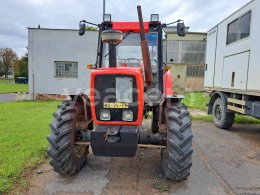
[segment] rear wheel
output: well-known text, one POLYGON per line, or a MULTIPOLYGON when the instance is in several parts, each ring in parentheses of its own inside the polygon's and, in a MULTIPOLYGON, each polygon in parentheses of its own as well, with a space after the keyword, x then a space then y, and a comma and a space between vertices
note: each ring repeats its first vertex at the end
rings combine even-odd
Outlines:
POLYGON ((230 129, 234 123, 235 113, 228 113, 226 107, 225 103, 223 102, 221 98, 219 98, 214 102, 213 109, 213 119, 216 127, 220 128, 221 129, 230 129))
POLYGON ((176 103, 166 108, 165 115, 166 119, 167 131, 167 149, 163 149, 161 152, 161 161, 163 170, 165 174, 166 178, 176 181, 186 180, 190 174, 190 170, 192 165, 192 155, 193 151, 192 146, 192 142, 193 136, 191 128, 191 121, 189 117, 189 113, 184 105, 180 103, 176 103))
POLYGON ((47 139, 49 143, 48 153, 50 157, 50 163, 53 167, 55 172, 63 174, 69 174, 69 175, 77 173, 82 167, 85 163, 87 158, 88 150, 88 146, 83 146, 75 145, 76 139, 77 129, 87 129, 87 124, 85 120, 83 104, 78 102, 66 101, 60 106, 58 108, 57 112, 53 113, 54 118, 50 126, 51 132, 47 139))

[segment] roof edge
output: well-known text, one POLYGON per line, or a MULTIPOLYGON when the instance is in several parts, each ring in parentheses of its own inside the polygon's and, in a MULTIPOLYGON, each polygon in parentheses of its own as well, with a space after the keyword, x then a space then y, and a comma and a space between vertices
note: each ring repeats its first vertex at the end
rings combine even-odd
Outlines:
POLYGON ((27 29, 34 30, 60 30, 73 31, 78 31, 78 29, 65 29, 51 28, 41 28, 31 27, 27 27, 27 29))
MULTIPOLYGON (((207 35, 207 32, 186 32, 186 35, 189 34, 204 35, 207 35)), ((170 33, 166 33, 169 34, 179 34, 176 32, 168 32, 170 33)))

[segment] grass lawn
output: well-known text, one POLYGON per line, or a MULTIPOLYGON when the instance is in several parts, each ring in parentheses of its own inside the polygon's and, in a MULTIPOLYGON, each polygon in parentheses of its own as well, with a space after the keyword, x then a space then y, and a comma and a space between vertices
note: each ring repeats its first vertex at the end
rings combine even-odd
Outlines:
MULTIPOLYGON (((187 93, 185 94, 185 98, 183 101, 183 102, 188 108, 193 109, 198 109, 202 110, 207 111, 207 103, 209 103, 209 96, 205 95, 201 92, 196 92, 192 93, 187 93)), ((236 115, 235 120, 236 123, 247 123, 260 124, 260 120, 258 120, 248 116, 238 115, 236 115)), ((193 120, 202 121, 212 122, 213 120, 211 115, 206 115, 208 116, 192 116, 192 118, 193 120)))
POLYGON ((0 84, 14 84, 15 83, 14 79, 0 79, 0 84))
POLYGON ((2 93, 6 93, 21 92, 28 92, 28 84, 19 84, 9 83, 5 82, 7 83, 0 82, 0 94, 2 93))
POLYGON ((56 106, 60 103, 56 101, 28 101, 24 102, 0 103, 0 112, 1 110, 0 118, 0 194, 8 191, 15 182, 22 182, 20 177, 24 169, 32 167, 46 156, 47 142, 46 138, 49 132, 49 128, 48 125, 52 118, 52 113, 56 110, 56 106))
POLYGON ((23 92, 28 92, 28 84, 15 84, 14 80, 12 79, 0 79, 0 94, 2 93, 6 93, 23 92))
POLYGON ((203 110, 207 110, 207 108, 206 104, 209 103, 209 96, 205 95, 201 92, 195 92, 193 93, 186 93, 184 94, 185 98, 183 101, 184 104, 190 108, 203 110))

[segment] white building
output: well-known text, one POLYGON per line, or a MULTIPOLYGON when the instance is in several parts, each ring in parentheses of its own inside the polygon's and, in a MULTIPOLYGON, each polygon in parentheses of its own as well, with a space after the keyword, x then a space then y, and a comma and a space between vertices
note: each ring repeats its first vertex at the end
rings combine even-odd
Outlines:
POLYGON ((88 30, 84 36, 79 36, 77 30, 61 29, 28 28, 28 44, 29 66, 29 92, 31 97, 35 98, 39 95, 44 94, 63 94, 65 89, 72 93, 79 89, 79 88, 84 91, 89 88, 90 71, 87 67, 87 64, 94 64, 96 60, 98 36, 98 32, 88 30))

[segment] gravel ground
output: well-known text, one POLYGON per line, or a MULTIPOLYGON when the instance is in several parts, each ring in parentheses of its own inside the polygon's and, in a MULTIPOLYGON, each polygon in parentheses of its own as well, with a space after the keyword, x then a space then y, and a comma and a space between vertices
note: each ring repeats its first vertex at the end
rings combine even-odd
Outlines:
MULTIPOLYGON (((135 158, 104 158, 96 157, 90 154, 86 165, 80 173, 74 176, 63 177, 53 171, 47 161, 43 163, 27 176, 28 184, 26 188, 18 187, 10 193, 12 194, 19 192, 26 194, 114 194, 178 194, 182 195, 189 194, 213 194, 248 194, 253 195, 260 194, 260 126, 252 125, 236 125, 229 131, 220 130, 216 128, 211 123, 193 122, 194 143, 193 167, 189 179, 185 181, 177 183, 171 181, 165 180, 160 165, 160 149, 139 149, 135 158), (36 171, 42 171, 42 174, 37 174, 36 171)), ((150 124, 146 121, 147 126, 150 124)))

